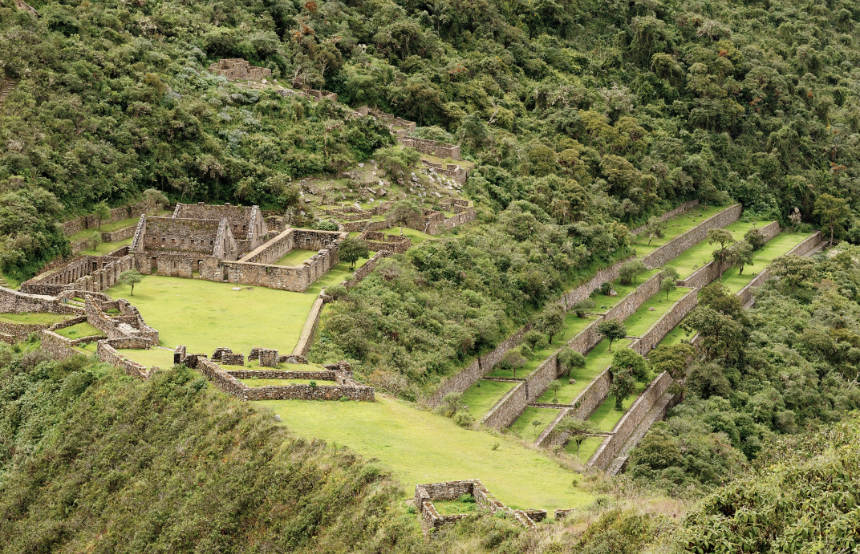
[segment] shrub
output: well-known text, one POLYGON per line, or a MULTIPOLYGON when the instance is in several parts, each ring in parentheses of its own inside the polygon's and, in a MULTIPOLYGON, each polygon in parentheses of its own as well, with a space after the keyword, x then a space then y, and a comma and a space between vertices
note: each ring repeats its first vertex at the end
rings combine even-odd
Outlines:
POLYGON ((645 265, 639 260, 632 260, 622 265, 619 271, 619 281, 624 285, 631 285, 637 276, 641 273, 646 270, 645 265))
POLYGON ((568 374, 572 369, 584 367, 586 362, 585 357, 580 353, 568 347, 566 347, 560 351, 558 355, 558 362, 563 374, 568 374))
POLYGON ((758 250, 766 243, 765 238, 762 232, 758 228, 753 228, 746 232, 744 236, 744 240, 751 246, 754 251, 758 250))
POLYGON ((577 303, 573 306, 573 310, 577 317, 582 318, 586 317, 587 313, 595 307, 595 302, 590 298, 584 300, 577 303))
POLYGON ((548 345, 548 341, 547 336, 539 331, 535 330, 529 330, 525 335, 523 340, 525 344, 529 346, 533 350, 537 350, 545 347, 548 345))
POLYGON ((601 294, 606 296, 609 295, 612 289, 611 283, 607 282, 605 282, 600 285, 599 290, 601 294))
POLYGON ((312 224, 313 228, 318 230, 333 231, 338 231, 338 225, 336 222, 329 220, 317 220, 312 224))
POLYGON ((454 414, 453 420, 458 426, 465 427, 470 427, 474 422, 474 418, 468 411, 464 410, 460 410, 454 414))

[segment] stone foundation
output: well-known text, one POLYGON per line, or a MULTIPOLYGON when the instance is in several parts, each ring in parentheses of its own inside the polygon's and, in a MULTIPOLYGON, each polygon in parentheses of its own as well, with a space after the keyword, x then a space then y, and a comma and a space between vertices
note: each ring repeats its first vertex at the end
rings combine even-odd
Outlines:
POLYGON ((546 517, 546 512, 542 510, 514 510, 505 505, 493 496, 478 479, 422 484, 416 485, 414 500, 414 504, 420 515, 425 531, 439 528, 446 524, 465 518, 469 514, 440 515, 434 506, 433 501, 455 500, 464 495, 470 495, 474 498, 477 505, 494 513, 500 511, 511 514, 517 521, 525 527, 531 529, 535 528, 535 521, 540 521, 546 517))
POLYGON ((263 67, 253 66, 247 61, 241 58, 225 58, 211 64, 208 68, 210 72, 226 77, 229 80, 241 80, 260 81, 271 78, 271 70, 263 67))

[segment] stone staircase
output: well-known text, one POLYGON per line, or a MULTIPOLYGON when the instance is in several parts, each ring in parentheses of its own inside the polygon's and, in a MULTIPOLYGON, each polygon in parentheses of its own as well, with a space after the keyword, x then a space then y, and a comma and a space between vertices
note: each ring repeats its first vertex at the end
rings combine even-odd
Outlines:
POLYGON ((16 85, 16 81, 7 79, 0 81, 0 107, 2 107, 6 99, 16 85))
POLYGON ((616 475, 623 469, 627 461, 632 450, 646 434, 653 424, 665 417, 666 412, 676 398, 670 391, 666 391, 659 399, 639 424, 628 439, 618 456, 612 461, 606 471, 610 475, 616 475))

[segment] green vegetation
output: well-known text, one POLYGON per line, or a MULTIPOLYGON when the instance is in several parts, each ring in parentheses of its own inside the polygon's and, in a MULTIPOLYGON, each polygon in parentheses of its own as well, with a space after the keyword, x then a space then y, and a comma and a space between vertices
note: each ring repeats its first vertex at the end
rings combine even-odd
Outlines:
POLYGON ((848 410, 860 408, 860 392, 855 385, 860 338, 860 304, 855 294, 847 296, 837 293, 858 288, 857 247, 839 245, 838 250, 816 261, 794 258, 778 259, 773 268, 776 279, 765 284, 749 314, 743 311, 736 297, 717 283, 700 292, 699 305, 684 322, 702 338, 697 360, 687 370, 684 401, 673 409, 666 421, 654 426, 631 455, 629 472, 638 480, 660 486, 677 493, 706 490, 743 474, 773 436, 796 433, 805 428, 842 419, 848 410))
POLYGON ((783 232, 767 242, 760 250, 753 252, 753 263, 745 266, 743 274, 738 275, 738 268, 730 268, 723 274, 721 281, 731 292, 736 293, 749 283, 756 275, 769 266, 778 258, 785 255, 793 248, 810 236, 810 233, 794 232, 783 232))
POLYGON ((60 335, 72 339, 76 339, 94 336, 104 335, 104 333, 87 322, 81 322, 61 329, 57 329, 55 332, 60 335))
POLYGON ((52 313, 30 312, 28 313, 0 313, 0 321, 12 323, 49 325, 61 322, 66 320, 73 316, 52 313))
POLYGON ((475 420, 479 420, 486 415, 499 399, 500 399, 518 383, 514 382, 504 382, 485 380, 479 380, 462 394, 462 401, 467 407, 469 412, 475 420))
MULTIPOLYGON (((682 279, 688 277, 698 269, 712 261, 712 252, 715 250, 716 246, 705 239, 682 253, 677 257, 666 264, 667 266, 675 269, 682 279)), ((745 233, 751 229, 761 227, 770 222, 767 221, 737 221, 723 228, 736 240, 742 240, 745 233)), ((755 253, 757 257, 760 253, 760 251, 755 253)))
POLYGON ((670 292, 668 297, 663 293, 659 292, 647 300, 632 314, 628 318, 624 320, 624 325, 628 336, 641 336, 654 324, 680 299, 690 292, 690 289, 679 287, 670 292))
POLYGON ((372 465, 347 452, 335 450, 319 442, 296 439, 268 418, 256 414, 252 407, 215 390, 198 373, 185 369, 161 373, 149 382, 140 382, 104 365, 94 365, 81 357, 61 362, 46 361, 38 349, 19 354, 0 346, 0 456, 0 551, 15 552, 43 550, 84 551, 95 545, 107 551, 135 550, 245 552, 252 543, 279 551, 426 550, 417 519, 400 503, 401 489, 372 465))
POLYGON ((580 463, 585 464, 597 450, 604 441, 606 437, 604 436, 591 436, 584 439, 578 447, 574 441, 570 441, 564 446, 564 451, 574 456, 580 463))
POLYGON ((478 508, 477 504, 473 496, 464 495, 456 500, 438 500, 433 502, 434 506, 439 513, 443 515, 469 513, 475 512, 478 508))
POLYGON ((319 386, 334 385, 334 382, 329 381, 306 379, 242 379, 241 381, 246 385, 250 387, 277 386, 300 385, 310 385, 311 383, 315 383, 319 386))
POLYGON ((670 219, 663 223, 661 229, 662 236, 650 235, 647 231, 635 237, 633 243, 635 253, 640 258, 645 256, 714 215, 715 215, 727 207, 715 205, 711 206, 699 205, 686 212, 670 219))
POLYGON ((172 348, 181 344, 186 345, 190 352, 203 352, 209 354, 220 346, 227 346, 237 352, 249 353, 251 348, 264 345, 288 354, 294 347, 317 294, 309 292, 299 293, 256 287, 242 287, 236 291, 233 284, 150 275, 146 277, 133 297, 126 286, 117 286, 105 292, 113 297, 130 299, 140 311, 147 324, 158 330, 161 344, 172 348))
POLYGON ((106 255, 118 249, 123 246, 127 246, 131 244, 133 238, 130 238, 119 241, 111 242, 100 242, 95 248, 82 250, 79 254, 84 255, 101 256, 106 255))
POLYGON ((527 407, 509 428, 509 431, 522 439, 532 443, 537 440, 540 434, 558 414, 558 410, 547 408, 527 407))
MULTIPOLYGON (((613 353, 608 350, 609 342, 603 339, 585 355, 586 364, 583 368, 572 371, 570 377, 561 377, 553 381, 559 385, 557 393, 558 403, 569 404, 585 389, 592 380, 610 365, 613 353), (569 382, 574 379, 574 383, 569 382)), ((552 402, 554 395, 553 390, 549 389, 537 400, 541 402, 552 402)), ((616 342, 614 349, 618 349, 629 345, 631 341, 624 339, 616 342)))
POLYGON ((347 447, 369 458, 375 458, 401 482, 403 496, 414 495, 414 484, 477 477, 503 502, 514 507, 550 509, 583 506, 594 500, 590 493, 571 484, 574 473, 563 468, 547 454, 522 446, 517 440, 461 428, 448 418, 417 409, 403 401, 377 394, 377 402, 331 402, 321 406, 319 402, 294 400, 254 402, 279 414, 287 428, 302 437, 323 439, 347 447))
POLYGON ((317 253, 318 251, 297 249, 293 249, 284 256, 275 262, 274 262, 275 265, 291 266, 301 266, 302 263, 317 253))

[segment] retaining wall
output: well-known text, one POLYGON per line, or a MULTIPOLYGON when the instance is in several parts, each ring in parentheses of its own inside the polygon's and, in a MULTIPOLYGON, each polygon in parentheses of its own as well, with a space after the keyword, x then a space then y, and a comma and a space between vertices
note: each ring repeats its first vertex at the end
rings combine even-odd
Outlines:
POLYGON ((124 348, 147 349, 153 345, 150 341, 140 338, 131 339, 127 338, 100 340, 97 344, 97 355, 99 360, 110 364, 123 370, 127 374, 140 379, 148 379, 157 368, 150 369, 139 363, 126 358, 115 349, 118 348, 124 348))
POLYGON ((52 296, 26 293, 4 287, 0 287, 0 313, 13 313, 40 312, 61 314, 68 315, 83 315, 83 309, 63 304, 59 300, 52 296))
POLYGON ((319 323, 321 313, 324 303, 324 291, 319 294, 312 307, 307 317, 298 341, 292 352, 293 355, 306 356, 311 347, 312 341, 319 323))
POLYGON ((589 467, 606 468, 620 453, 623 447, 636 428, 653 408, 657 402, 661 398, 673 381, 671 377, 666 371, 659 375, 639 397, 616 425, 611 434, 603 442, 587 464, 589 467))
MULTIPOLYGON (((683 203, 677 207, 660 215, 657 219, 657 221, 664 222, 672 218, 688 211, 699 204, 699 200, 692 200, 683 203)), ((631 235, 636 236, 645 232, 647 228, 647 224, 630 230, 631 235)))
MULTIPOLYGON (((66 235, 72 235, 85 229, 94 228, 98 226, 98 219, 93 213, 85 216, 80 217, 67 221, 62 224, 63 233, 66 235)), ((102 223, 112 223, 124 219, 141 216, 145 210, 145 206, 142 204, 134 204, 111 209, 109 217, 103 220, 102 223)))
POLYGON ((670 309, 641 336, 630 345, 631 349, 644 356, 654 348, 670 331, 676 327, 697 304, 698 290, 696 289, 690 291, 672 305, 670 309))
POLYGON ((690 230, 682 234, 645 256, 642 260, 645 265, 650 268, 659 267, 678 256, 679 254, 707 237, 707 233, 710 229, 721 228, 735 221, 740 217, 742 210, 741 204, 735 204, 710 217, 690 230))

